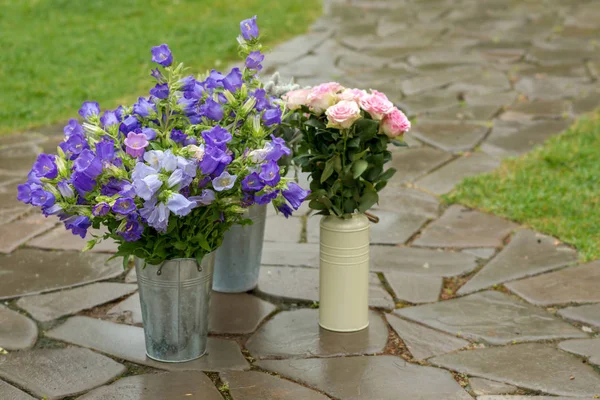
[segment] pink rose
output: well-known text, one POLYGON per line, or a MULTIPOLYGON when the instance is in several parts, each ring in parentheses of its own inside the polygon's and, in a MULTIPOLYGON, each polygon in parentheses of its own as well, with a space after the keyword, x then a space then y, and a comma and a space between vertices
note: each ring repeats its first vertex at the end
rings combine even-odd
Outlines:
POLYGON ((368 112, 374 120, 381 120, 383 116, 389 114, 394 110, 394 106, 392 102, 390 102, 386 95, 373 89, 371 94, 363 97, 360 101, 360 105, 362 109, 368 112))
POLYGON ((329 121, 326 127, 330 127, 342 129, 347 129, 352 126, 353 123, 361 117, 361 111, 358 105, 355 101, 343 100, 328 108, 325 113, 329 121))
POLYGON ((358 102, 364 97, 368 95, 366 91, 359 89, 345 89, 337 96, 341 100, 352 100, 358 102))
POLYGON ((307 98, 309 107, 316 115, 321 115, 324 111, 335 103, 337 99, 337 93, 345 88, 336 82, 330 82, 321 84, 312 88, 307 98))
POLYGON ((411 124, 407 117, 403 112, 396 108, 394 108, 392 112, 386 115, 383 119, 380 127, 382 132, 391 138, 394 138, 401 135, 410 130, 411 124))
POLYGON ((283 99, 285 102, 286 107, 290 110, 295 110, 299 108, 304 105, 308 104, 307 96, 311 93, 310 89, 300 89, 298 90, 290 91, 283 96, 283 99))

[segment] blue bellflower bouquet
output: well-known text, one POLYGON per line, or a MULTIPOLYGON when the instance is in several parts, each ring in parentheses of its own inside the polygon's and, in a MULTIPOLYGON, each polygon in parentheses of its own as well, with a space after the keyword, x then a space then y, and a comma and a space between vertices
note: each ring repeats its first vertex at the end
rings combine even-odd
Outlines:
POLYGON ((84 123, 72 118, 64 129, 65 139, 58 147, 56 155, 40 153, 25 183, 18 186, 18 200, 39 207, 44 214, 58 216, 68 230, 84 238, 90 228, 105 227, 105 234, 95 234, 83 250, 89 250, 101 240, 111 238, 119 244, 117 256, 124 256, 124 265, 132 255, 156 265, 173 258, 201 258, 220 246, 225 233, 233 224, 250 222, 244 216, 246 207, 271 203, 287 217, 304 201, 309 193, 281 176, 277 160, 291 153, 284 140, 271 135, 282 122, 283 105, 279 99, 269 96, 256 76, 264 58, 258 38, 258 29, 255 17, 241 22, 240 53, 245 60, 244 69, 234 68, 226 75, 214 70, 202 77, 186 76, 183 64, 175 65, 171 51, 165 43, 152 49, 152 61, 160 65, 150 73, 156 82, 148 98, 140 97, 134 105, 101 112, 98 102, 85 102, 79 111, 84 123))

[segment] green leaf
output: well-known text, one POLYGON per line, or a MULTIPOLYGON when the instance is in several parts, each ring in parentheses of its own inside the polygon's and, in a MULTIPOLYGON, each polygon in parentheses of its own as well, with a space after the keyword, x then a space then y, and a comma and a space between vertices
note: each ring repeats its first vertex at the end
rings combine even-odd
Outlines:
POLYGON ((327 208, 327 206, 321 202, 320 202, 316 200, 312 200, 309 202, 309 206, 311 209, 318 210, 326 210, 327 208))
POLYGON ((353 174, 353 178, 356 179, 361 176, 364 171, 368 168, 368 162, 365 160, 357 160, 357 161, 353 163, 352 168, 353 174))
POLYGON ((379 181, 386 181, 390 179, 397 171, 395 168, 390 168, 385 171, 385 172, 381 174, 378 178, 379 181))
POLYGON ((347 148, 359 148, 360 144, 360 137, 355 137, 347 141, 347 148))
POLYGON ((314 118, 311 118, 305 122, 305 126, 306 125, 322 130, 325 129, 326 125, 322 122, 314 118))
POLYGON ((93 239, 95 240, 89 240, 86 244, 85 246, 82 250, 82 252, 86 252, 90 250, 96 245, 97 241, 97 239, 93 239))
POLYGON ((320 182, 323 183, 333 174, 334 170, 334 165, 336 156, 330 159, 326 162, 324 170, 321 176, 320 182))
POLYGON ((371 208, 372 206, 378 202, 379 197, 376 191, 366 190, 361 197, 359 204, 358 209, 360 212, 364 212, 371 208))
POLYGON ((354 125, 356 133, 361 140, 361 141, 365 142, 376 136, 379 129, 379 122, 369 119, 362 119, 357 121, 354 125))
POLYGON ((358 153, 352 154, 350 157, 351 160, 354 161, 361 159, 369 150, 368 148, 363 151, 358 153))
POLYGON ((408 147, 408 144, 406 142, 395 139, 392 139, 391 142, 394 146, 401 147, 408 147))
POLYGON ((209 252, 212 250, 206 238, 202 233, 198 233, 195 237, 195 238, 203 249, 209 252))

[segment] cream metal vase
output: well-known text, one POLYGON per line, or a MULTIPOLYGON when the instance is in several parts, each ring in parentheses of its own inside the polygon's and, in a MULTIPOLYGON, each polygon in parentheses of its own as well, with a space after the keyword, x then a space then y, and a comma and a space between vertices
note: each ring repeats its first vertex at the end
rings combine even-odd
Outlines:
POLYGON ((334 216, 323 217, 320 224, 320 258, 319 325, 328 330, 340 332, 350 332, 362 330, 368 326, 369 322, 368 296, 369 288, 369 219, 363 214, 354 214, 351 218, 345 219, 334 216))

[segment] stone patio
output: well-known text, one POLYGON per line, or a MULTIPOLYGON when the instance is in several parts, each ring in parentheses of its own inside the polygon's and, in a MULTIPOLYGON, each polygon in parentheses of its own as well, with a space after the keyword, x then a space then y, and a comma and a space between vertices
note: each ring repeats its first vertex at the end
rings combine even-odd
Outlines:
POLYGON ((500 0, 327 0, 324 15, 307 33, 275 48, 265 62, 265 74, 276 70, 307 85, 335 79, 346 85, 382 90, 417 121, 407 138, 410 148, 394 149, 392 165, 398 170, 373 211, 383 219, 371 232, 370 328, 361 332, 340 335, 318 328, 318 217, 297 216, 287 221, 269 212, 259 287, 248 294, 213 294, 207 357, 184 364, 161 364, 146 357, 136 281, 133 271, 122 271, 120 260, 105 262, 116 246, 108 242, 83 255, 76 252, 86 243, 16 201, 16 185, 23 180, 38 152, 52 149, 61 138, 62 126, 0 138, 0 331, 0 399, 95 399, 318 400, 551 400, 600 398, 600 262, 578 265, 577 252, 556 240, 497 217, 456 205, 442 210, 437 196, 449 192, 460 179, 496 168, 503 157, 523 154, 569 125, 577 116, 600 106, 600 54, 598 50, 600 3, 592 0, 546 1, 500 0))

